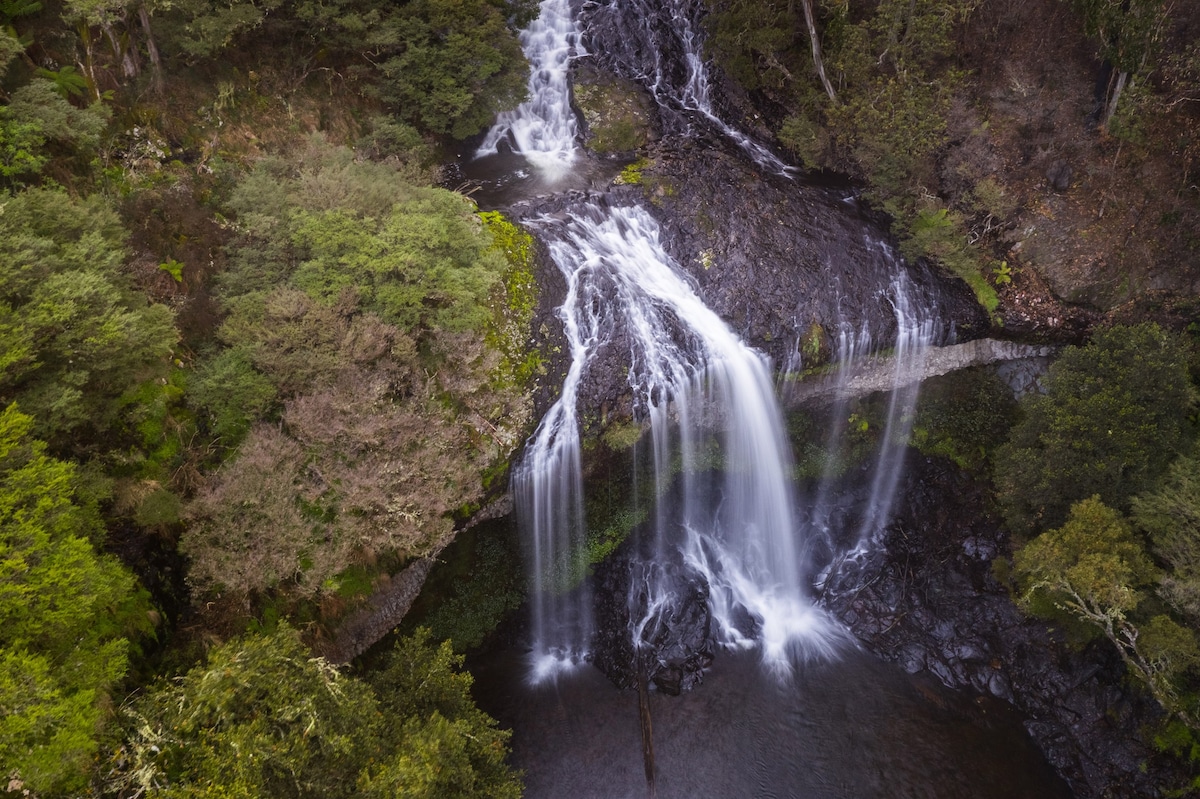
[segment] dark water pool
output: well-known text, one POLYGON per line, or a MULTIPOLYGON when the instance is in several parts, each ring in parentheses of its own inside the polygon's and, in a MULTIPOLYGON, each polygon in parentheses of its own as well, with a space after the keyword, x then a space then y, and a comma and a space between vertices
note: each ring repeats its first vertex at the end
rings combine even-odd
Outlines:
POLYGON ((752 654, 721 654, 698 689, 680 697, 650 694, 655 760, 655 793, 651 795, 644 772, 637 693, 615 689, 597 670, 587 667, 552 684, 530 687, 524 684, 525 666, 515 654, 501 653, 476 666, 479 703, 514 731, 512 744, 514 764, 525 771, 528 799, 620 799, 636 797, 719 799, 794 797, 803 799, 1068 799, 1072 796, 1027 738, 1015 713, 998 701, 956 694, 925 677, 909 675, 862 652, 847 652, 839 662, 804 665, 789 684, 781 685, 762 671, 752 654))

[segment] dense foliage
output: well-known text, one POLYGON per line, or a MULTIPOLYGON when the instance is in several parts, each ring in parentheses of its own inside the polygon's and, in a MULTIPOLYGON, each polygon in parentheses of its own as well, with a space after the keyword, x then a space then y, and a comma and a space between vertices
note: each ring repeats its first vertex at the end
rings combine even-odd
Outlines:
POLYGON ((0 402, 17 402, 37 420, 38 433, 64 448, 79 448, 79 437, 113 432, 128 391, 142 382, 165 374, 177 335, 170 310, 135 291, 122 271, 124 230, 106 200, 96 195, 80 201, 60 189, 30 188, 9 196, 0 215, 0 257, 7 266, 0 274, 0 340, 3 344, 0 402))
POLYGON ((1051 368, 1046 380, 1047 394, 1031 396, 1025 404, 1025 417, 1014 427, 1009 441, 997 454, 998 494, 1011 527, 1020 531, 1061 526, 1073 504, 1094 494, 1116 509, 1127 510, 1132 496, 1150 487, 1184 445, 1188 414, 1195 397, 1189 374, 1187 352, 1181 342, 1155 325, 1144 324, 1133 327, 1114 327, 1099 333, 1084 347, 1068 347, 1051 368))
POLYGON ((98 734, 107 715, 112 692, 127 672, 131 637, 146 632, 149 624, 146 601, 133 576, 112 557, 97 552, 92 541, 102 536, 98 517, 75 497, 76 469, 70 464, 47 456, 45 444, 32 437, 33 419, 9 404, 0 415, 0 760, 18 789, 44 795, 74 794, 86 786, 90 767, 99 750, 98 734))
POLYGON ((1189 351, 1185 343, 1150 323, 1131 327, 1114 326, 1095 335, 1087 346, 1068 348, 1049 370, 1045 395, 1031 395, 1021 402, 1025 414, 996 455, 995 470, 1000 499, 1011 527, 1025 540, 1015 553, 1013 570, 1019 602, 1032 613, 1063 621, 1108 640, 1136 678, 1174 718, 1159 734, 1160 745, 1183 754, 1200 733, 1200 503, 1198 462, 1194 456, 1195 434, 1190 418, 1194 392, 1187 367, 1189 351))
POLYGON ((177 680, 155 686, 123 710, 128 738, 115 759, 108 787, 117 796, 180 797, 266 797, 408 797, 424 799, 513 798, 520 796, 520 780, 504 763, 508 733, 498 730, 495 721, 474 707, 469 693, 471 678, 457 670, 461 663, 446 644, 431 646, 426 630, 398 642, 386 665, 368 681, 344 674, 322 660, 311 656, 295 630, 283 623, 271 634, 250 634, 213 649, 204 663, 177 680))
POLYGON ((121 696, 154 676, 184 671, 200 647, 289 614, 306 619, 310 644, 407 559, 440 550, 460 517, 476 508, 530 421, 526 387, 541 363, 527 345, 534 304, 529 236, 497 214, 479 215, 469 198, 432 186, 435 149, 477 132, 523 97, 528 72, 513 27, 529 19, 530 3, 430 0, 390 4, 370 0, 129 3, 122 0, 68 0, 62 3, 14 2, 0 6, 0 359, 0 777, 9 792, 41 797, 96 795, 105 770, 109 792, 135 794, 516 796, 520 786, 503 764, 506 738, 474 707, 448 650, 408 641, 390 656, 386 686, 344 676, 316 659, 291 627, 218 646, 182 680, 150 689, 126 707, 125 749, 106 759, 121 696), (134 567, 168 613, 152 610, 148 592, 109 550, 134 567), (237 755, 260 745, 265 762, 237 755))
POLYGON ((1115 647, 1127 665, 1166 708, 1190 715, 1181 705, 1174 682, 1192 668, 1200 664, 1200 649, 1195 632, 1164 613, 1154 611, 1153 588, 1161 577, 1138 538, 1122 515, 1093 497, 1074 504, 1065 525, 1040 535, 1016 553, 1015 568, 1021 585, 1021 601, 1034 612, 1061 611, 1099 630, 1115 647))
POLYGON ((198 591, 252 592, 288 586, 303 594, 338 590, 337 574, 359 561, 398 555, 402 558, 437 552, 451 534, 450 514, 482 496, 481 473, 515 446, 529 414, 523 388, 525 360, 516 360, 532 309, 523 295, 509 303, 509 287, 528 256, 497 240, 463 197, 446 191, 410 185, 390 166, 357 161, 352 153, 315 139, 296 162, 263 162, 236 188, 230 203, 241 221, 241 234, 232 241, 218 296, 229 311, 216 336, 224 346, 198 367, 194 396, 225 446, 239 449, 198 494, 187 513, 190 523, 181 543, 193 560, 189 579, 198 591))

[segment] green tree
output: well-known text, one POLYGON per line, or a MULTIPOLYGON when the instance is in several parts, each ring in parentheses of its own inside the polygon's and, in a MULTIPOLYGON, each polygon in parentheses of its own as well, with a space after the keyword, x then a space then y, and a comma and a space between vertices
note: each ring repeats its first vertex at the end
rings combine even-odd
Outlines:
POLYGON ((447 646, 431 649, 425 634, 399 642, 387 673, 368 682, 345 675, 322 659, 312 657, 294 629, 282 623, 272 634, 249 634, 212 649, 205 664, 194 668, 180 679, 156 686, 125 709, 128 737, 118 759, 125 763, 108 786, 113 790, 152 797, 312 797, 316 799, 363 796, 448 797, 518 797, 521 789, 517 777, 504 763, 508 735, 472 704, 469 693, 470 677, 454 671, 459 666, 447 646))
MULTIPOLYGON (((0 179, 12 186, 38 183, 52 162, 60 166, 51 172, 61 181, 66 176, 87 176, 96 157, 101 135, 109 121, 108 109, 98 104, 81 109, 74 106, 62 95, 54 79, 38 78, 14 91, 8 104, 0 107, 0 179)), ((69 82, 69 74, 56 73, 59 80, 69 82)))
POLYGON ((123 406, 122 395, 143 381, 162 376, 169 367, 168 358, 178 337, 169 308, 151 303, 130 287, 121 270, 124 233, 115 215, 101 197, 78 200, 57 189, 27 189, 3 200, 4 213, 0 215, 0 258, 6 265, 0 277, 0 402, 18 401, 37 421, 39 435, 64 448, 82 444, 78 437, 81 432, 102 433, 113 427, 123 406))
POLYGON ((472 676, 459 670, 464 659, 454 654, 449 640, 432 647, 428 630, 423 628, 398 643, 381 670, 371 675, 370 681, 381 700, 380 707, 386 717, 399 720, 400 749, 364 782, 364 795, 383 798, 400 797, 408 799, 466 799, 477 796, 492 799, 518 799, 521 794, 521 783, 505 762, 509 732, 499 730, 495 721, 475 706, 470 693, 472 676))
POLYGON ((198 368, 189 387, 189 402, 207 412, 211 429, 225 447, 234 448, 240 443, 256 420, 267 416, 275 401, 278 392, 270 380, 255 370, 246 351, 235 347, 221 352, 198 368))
POLYGON ((1103 634, 1113 644, 1130 670, 1146 685, 1164 708, 1183 713, 1174 681, 1200 662, 1200 650, 1193 632, 1162 613, 1140 618, 1137 612, 1160 575, 1123 517, 1094 497, 1075 503, 1065 524, 1036 537, 1015 554, 1014 562, 1022 606, 1043 616, 1052 609, 1066 613, 1103 634))
MULTIPOLYGON (((255 39, 264 43, 290 42, 303 71, 335 64, 357 89, 376 100, 382 99, 392 114, 428 133, 463 139, 489 126, 497 112, 514 107, 524 97, 528 68, 516 36, 506 21, 508 3, 485 0, 415 0, 392 4, 363 0, 179 0, 168 9, 166 23, 172 46, 193 60, 210 59, 232 45, 247 49, 255 39)), ((513 10, 525 14, 521 2, 513 10)))
POLYGON ((485 234, 471 204, 460 195, 436 189, 421 190, 413 199, 394 205, 383 219, 361 217, 347 210, 296 213, 292 240, 303 259, 293 277, 294 285, 329 303, 350 287, 358 291, 367 308, 378 313, 384 320, 411 332, 434 328, 451 331, 479 330, 492 318, 487 302, 506 265, 502 257, 491 249, 491 237, 485 234))
POLYGON ((1165 477, 1153 490, 1134 498, 1132 505, 1132 515, 1138 527, 1149 534, 1155 553, 1169 567, 1159 591, 1174 607, 1189 618, 1193 624, 1200 624, 1200 460, 1193 456, 1179 458, 1172 464, 1165 477))
POLYGON ((464 139, 489 126, 498 111, 514 107, 525 97, 528 68, 516 39, 508 29, 501 9, 485 0, 412 0, 381 20, 381 24, 367 32, 366 41, 380 57, 380 95, 405 119, 428 131, 464 139))
POLYGON ((96 553, 89 538, 99 534, 94 519, 74 499, 75 468, 45 455, 45 444, 31 438, 33 420, 10 405, 0 414, 0 759, 29 790, 41 795, 74 794, 86 785, 106 714, 110 691, 126 673, 130 634, 147 630, 145 595, 137 590, 134 578, 111 557, 96 553))
POLYGON ((340 573, 354 564, 386 557, 410 558, 436 552, 453 536, 452 514, 468 511, 484 496, 484 475, 517 447, 531 414, 525 386, 538 365, 525 349, 534 306, 529 237, 497 215, 480 216, 459 194, 409 185, 388 165, 359 162, 349 151, 314 139, 294 162, 265 161, 234 191, 233 202, 243 234, 230 248, 230 266, 219 292, 228 314, 217 335, 228 348, 200 367, 191 401, 210 414, 210 429, 228 436, 230 446, 244 433, 239 452, 198 491, 181 544, 191 557, 190 579, 198 595, 214 589, 253 594, 276 588, 303 596, 337 590, 340 573), (254 424, 257 415, 275 423, 254 424))
POLYGON ((1184 345, 1156 325, 1147 323, 1131 327, 1117 326, 1097 333, 1086 347, 1068 347, 1048 371, 1046 393, 1029 395, 1023 400, 1024 418, 1014 426, 1008 442, 997 451, 995 474, 999 498, 1010 526, 1018 532, 1061 525, 1072 503, 1097 493, 1105 503, 1125 511, 1132 496, 1148 488, 1184 445, 1187 416, 1194 400, 1184 345))

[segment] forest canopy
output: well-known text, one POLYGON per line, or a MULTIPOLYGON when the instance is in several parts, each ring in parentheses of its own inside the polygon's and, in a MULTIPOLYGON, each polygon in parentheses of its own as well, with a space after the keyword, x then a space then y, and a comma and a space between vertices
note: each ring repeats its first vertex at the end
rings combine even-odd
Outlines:
POLYGON ((197 368, 193 397, 225 447, 238 450, 195 497, 181 545, 193 560, 189 579, 198 592, 221 590, 245 593, 292 585, 303 594, 337 590, 339 573, 364 559, 423 556, 438 551, 452 534, 451 514, 482 497, 481 473, 514 448, 529 413, 518 362, 505 357, 532 310, 512 330, 506 321, 513 305, 507 288, 528 263, 511 260, 488 226, 460 194, 408 184, 391 166, 358 161, 351 152, 315 138, 296 162, 264 161, 237 186, 230 199, 242 229, 228 246, 228 264, 216 294, 228 314, 215 335, 222 346, 197 368))
POLYGON ((436 150, 478 132, 524 96, 528 69, 513 26, 529 19, 529 4, 428 0, 383 5, 370 0, 136 3, 72 0, 8 3, 0 12, 0 428, 0 755, 7 790, 45 797, 133 793, 206 796, 218 783, 233 794, 269 795, 284 782, 308 795, 394 795, 401 785, 414 796, 516 796, 520 784, 503 763, 507 737, 473 706, 451 654, 421 637, 388 656, 397 670, 383 692, 315 658, 309 648, 405 562, 440 551, 459 520, 479 506, 531 418, 527 387, 540 362, 527 346, 535 297, 528 235, 497 214, 481 215, 467 196, 434 186, 436 150), (282 745, 295 744, 261 770, 231 770, 232 746, 282 745), (222 705, 200 685, 228 666, 239 689, 222 705), (304 706, 321 713, 323 747, 313 747, 304 706), (254 720, 271 711, 279 727, 306 719, 280 738, 254 720), (306 641, 291 626, 260 623, 283 616, 306 618, 306 641), (158 746, 144 736, 176 736, 187 751, 158 746))

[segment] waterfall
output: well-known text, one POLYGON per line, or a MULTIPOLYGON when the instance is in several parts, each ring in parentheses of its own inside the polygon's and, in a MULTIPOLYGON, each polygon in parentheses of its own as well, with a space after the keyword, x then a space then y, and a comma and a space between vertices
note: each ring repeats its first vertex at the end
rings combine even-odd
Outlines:
POLYGON ((580 431, 577 413, 579 384, 591 355, 609 328, 597 310, 607 310, 601 281, 594 280, 588 270, 567 267, 568 291, 560 312, 572 359, 559 398, 543 418, 513 476, 513 490, 519 521, 532 543, 531 598, 534 645, 533 679, 538 680, 552 674, 558 668, 583 661, 591 635, 591 600, 584 580, 587 563, 583 510, 580 431))
POLYGON ((582 54, 579 29, 572 15, 567 0, 542 0, 539 15, 520 36, 523 50, 530 65, 529 98, 513 111, 501 113, 476 152, 476 157, 497 153, 500 142, 507 139, 514 151, 523 155, 552 180, 569 172, 576 159, 577 120, 570 106, 569 64, 572 58, 582 54))
POLYGON ((613 48, 606 55, 613 66, 644 85, 663 109, 673 109, 701 119, 739 147, 759 166, 777 175, 792 176, 797 170, 782 161, 767 148, 721 118, 714 108, 708 64, 704 54, 704 41, 696 23, 701 11, 701 0, 632 0, 629 10, 616 2, 595 12, 619 15, 612 24, 623 33, 624 48, 613 48), (678 52, 678 61, 663 58, 663 53, 678 52))
MULTIPOLYGON (((702 300, 695 285, 664 248, 658 222, 637 203, 591 194, 571 196, 558 212, 525 220, 544 242, 567 287, 559 310, 570 360, 559 397, 543 417, 512 477, 518 519, 530 545, 533 681, 588 660, 595 633, 589 572, 593 548, 585 522, 580 407, 582 386, 600 355, 618 348, 628 354, 627 382, 635 415, 649 428, 634 451, 652 464, 654 512, 647 526, 648 544, 630 555, 628 606, 630 646, 653 657, 687 604, 702 604, 705 629, 715 643, 730 647, 758 647, 768 668, 785 675, 799 659, 832 654, 847 637, 814 603, 812 550, 818 545, 834 548, 823 506, 829 482, 825 480, 812 508, 798 508, 791 453, 768 359, 745 344, 702 300)), ((569 170, 576 157, 575 122, 570 106, 567 65, 581 34, 564 0, 543 0, 540 16, 522 39, 533 68, 528 102, 498 120, 479 152, 493 152, 502 139, 549 173, 569 170)), ((898 485, 916 394, 914 376, 938 325, 890 247, 868 239, 867 250, 882 255, 890 281, 880 284, 873 301, 893 311, 896 330, 893 360, 897 390, 890 395, 880 450, 869 475, 870 494, 858 525, 855 549, 869 546, 886 523, 898 485)), ((698 36, 683 0, 665 0, 671 12, 671 34, 682 42, 682 71, 655 54, 645 82, 661 104, 697 113, 735 140, 760 165, 782 173, 788 167, 743 134, 720 121, 713 110, 698 36)), ((839 325, 839 380, 847 379, 889 334, 848 319, 839 325)), ((630 19, 649 30, 661 16, 637 13, 630 19)))
POLYGON ((912 295, 911 286, 903 272, 897 272, 888 298, 896 314, 897 330, 893 360, 893 377, 880 450, 875 460, 868 504, 859 527, 858 547, 865 546, 872 542, 888 521, 903 466, 903 461, 911 431, 920 384, 913 376, 921 372, 925 355, 933 339, 934 321, 929 315, 921 313, 912 295))
MULTIPOLYGON (((709 605, 721 643, 748 646, 761 639, 765 661, 784 672, 792 658, 815 650, 828 651, 835 632, 806 595, 806 567, 800 547, 791 479, 791 457, 766 358, 746 346, 702 300, 660 244, 658 224, 638 206, 605 207, 592 203, 575 210, 565 223, 547 218, 535 223, 570 288, 562 312, 574 358, 563 395, 533 440, 527 463, 556 463, 549 451, 570 438, 560 425, 573 414, 562 406, 576 401, 577 379, 591 349, 623 330, 630 350, 629 383, 637 406, 649 417, 657 497, 666 495, 677 462, 683 487, 679 506, 668 516, 661 501, 655 522, 655 556, 646 567, 644 607, 634 629, 635 643, 651 638, 650 630, 670 612, 674 581, 663 578, 661 567, 671 546, 680 546, 686 564, 709 588, 709 605), (700 452, 715 437, 719 470, 712 467, 713 452, 700 452)), ((536 550, 558 549, 570 523, 534 528, 534 535, 555 539, 537 543, 536 550)))

